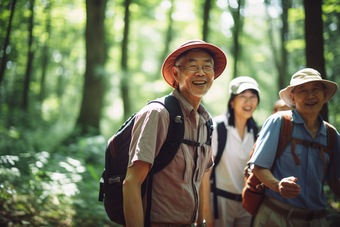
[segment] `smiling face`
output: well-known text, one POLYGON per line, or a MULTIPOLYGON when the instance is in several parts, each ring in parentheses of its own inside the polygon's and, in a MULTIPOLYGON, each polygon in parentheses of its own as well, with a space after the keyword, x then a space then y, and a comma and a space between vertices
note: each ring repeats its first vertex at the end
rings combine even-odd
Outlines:
POLYGON ((178 60, 173 68, 173 75, 176 82, 178 84, 179 90, 194 108, 199 104, 202 98, 208 91, 213 84, 214 76, 214 72, 213 68, 202 70, 204 69, 202 67, 208 66, 213 67, 214 65, 213 59, 208 52, 202 49, 195 49, 190 51, 183 57, 178 60), (192 70, 193 66, 198 66, 198 70, 192 70))
POLYGON ((248 89, 237 95, 235 97, 230 103, 232 107, 234 110, 235 118, 240 118, 247 119, 251 118, 252 115, 258 103, 258 97, 255 90, 252 90, 248 89))
POLYGON ((294 105, 301 116, 306 118, 310 117, 314 117, 318 115, 322 108, 324 103, 327 92, 326 88, 324 86, 321 82, 309 82, 298 86, 294 89, 294 93, 290 93, 290 96, 294 105))

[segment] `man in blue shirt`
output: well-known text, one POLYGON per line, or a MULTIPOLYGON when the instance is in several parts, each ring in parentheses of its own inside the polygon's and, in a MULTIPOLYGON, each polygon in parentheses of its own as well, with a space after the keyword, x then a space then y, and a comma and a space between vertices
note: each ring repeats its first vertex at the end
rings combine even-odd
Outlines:
POLYGON ((253 226, 309 226, 313 227, 320 226, 328 226, 324 211, 327 205, 323 188, 325 181, 335 195, 340 199, 340 142, 339 133, 337 132, 334 151, 334 156, 335 162, 331 161, 330 155, 321 149, 296 143, 295 146, 295 153, 301 163, 297 165, 292 152, 292 143, 288 144, 281 156, 276 159, 272 173, 270 170, 275 159, 276 151, 281 124, 281 114, 290 114, 294 125, 292 135, 292 137, 316 143, 327 146, 327 134, 326 127, 320 114, 323 104, 331 99, 337 91, 337 84, 333 82, 322 79, 319 72, 311 68, 307 68, 299 71, 292 76, 289 86, 279 92, 280 98, 284 100, 287 105, 295 109, 271 115, 266 121, 263 126, 255 148, 254 153, 250 161, 254 173, 261 182, 267 186, 265 193, 265 198, 260 207, 253 226), (336 173, 333 172, 333 164, 336 165, 336 173), (335 173, 337 177, 332 177, 335 173))

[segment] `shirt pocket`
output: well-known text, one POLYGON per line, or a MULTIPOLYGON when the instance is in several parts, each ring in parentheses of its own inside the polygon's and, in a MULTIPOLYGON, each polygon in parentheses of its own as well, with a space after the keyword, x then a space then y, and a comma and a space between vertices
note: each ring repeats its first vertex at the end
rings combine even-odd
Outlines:
MULTIPOLYGON (((282 154, 280 158, 280 160, 284 160, 284 165, 280 166, 286 170, 291 171, 297 169, 299 165, 297 165, 291 147, 291 143, 290 145, 286 147, 282 154)), ((303 150, 304 149, 302 145, 298 144, 296 144, 295 149, 295 153, 301 164, 301 158, 303 150)))
MULTIPOLYGON (((321 180, 325 174, 326 174, 329 167, 330 157, 328 153, 324 151, 323 150, 323 155, 320 150, 321 149, 318 149, 314 151, 316 155, 316 158, 315 163, 317 163, 318 171, 318 172, 323 174, 320 177, 321 180)), ((333 173, 333 169, 330 169, 331 173, 333 173)))
POLYGON ((212 147, 206 144, 203 144, 202 146, 198 148, 197 169, 197 173, 195 177, 195 181, 198 182, 202 180, 206 171, 208 163, 211 158, 210 156, 209 158, 209 150, 212 147))
POLYGON ((183 182, 184 181, 188 181, 188 176, 187 178, 188 172, 187 174, 188 169, 187 165, 188 165, 185 155, 184 156, 185 151, 182 147, 181 145, 170 163, 164 168, 166 169, 165 173, 169 179, 183 182))

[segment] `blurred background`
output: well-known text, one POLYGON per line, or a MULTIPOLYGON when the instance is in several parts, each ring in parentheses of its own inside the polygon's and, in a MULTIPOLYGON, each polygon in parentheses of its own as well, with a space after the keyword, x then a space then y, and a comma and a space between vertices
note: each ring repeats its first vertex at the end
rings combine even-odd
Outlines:
MULTIPOLYGON (((297 71, 305 67, 315 68, 328 80, 340 83, 340 0, 138 0, 1 0, 0 6, 0 226, 115 226, 107 217, 102 203, 98 201, 99 181, 104 165, 104 155, 107 141, 130 115, 139 110, 150 100, 169 94, 173 89, 161 77, 161 67, 166 56, 182 43, 191 39, 200 39, 218 46, 226 53, 228 64, 226 70, 214 83, 210 91, 202 100, 213 117, 223 113, 227 106, 229 81, 238 76, 249 76, 258 81, 261 91, 261 101, 253 115, 260 127, 272 112, 274 102, 279 99, 278 92, 289 84, 291 76, 297 71)), ((321 116, 336 127, 340 127, 340 92, 323 108, 321 116)), ((340 226, 340 203, 325 185, 327 200, 327 218, 331 226, 340 226)))

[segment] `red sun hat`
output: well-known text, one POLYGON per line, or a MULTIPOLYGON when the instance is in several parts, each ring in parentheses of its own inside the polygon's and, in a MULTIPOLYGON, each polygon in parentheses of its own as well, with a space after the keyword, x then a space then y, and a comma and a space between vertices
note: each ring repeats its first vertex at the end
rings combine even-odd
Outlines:
POLYGON ((214 79, 221 75, 225 68, 227 64, 227 59, 223 51, 218 47, 212 44, 204 42, 205 41, 199 40, 189 40, 181 45, 166 58, 163 64, 162 69, 162 73, 163 77, 168 84, 175 89, 174 84, 174 80, 172 68, 174 65, 179 55, 180 55, 186 51, 191 49, 200 48, 204 49, 209 52, 209 53, 212 57, 214 61, 214 72, 215 74, 214 79))

